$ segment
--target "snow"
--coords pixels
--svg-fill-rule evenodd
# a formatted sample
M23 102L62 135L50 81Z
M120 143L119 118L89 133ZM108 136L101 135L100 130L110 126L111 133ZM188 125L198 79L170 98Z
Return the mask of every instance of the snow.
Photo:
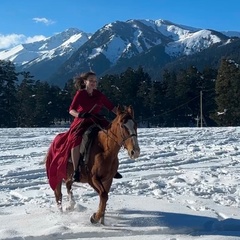
M190 55L194 53L199 52L209 47L213 44L220 42L221 42L221 39L215 35L213 35L211 31L207 30L200 30L200 31L193 33L188 36L183 38L181 36L179 41L171 42L169 43L165 49L166 53L170 55L171 56L179 56L183 54L184 52L184 55Z
M126 47L127 43L120 38L120 37L114 35L112 36L111 36L108 42L102 46L93 49L91 54L88 57L88 59L92 59L95 58L102 53L103 54L105 55L108 60L112 63L116 63L119 58ZM106 26L105 28L107 28Z
M155 30L156 30L165 36L168 37L172 38L172 40L177 41L180 39L183 39L188 37L192 35L193 32L196 32L200 30L200 29L187 26L179 25L175 23L173 23L167 20L157 19L159 20L152 20L147 19L143 20L138 20L147 26L151 27Z
M47 181L43 159L51 141L57 133L64 132L67 128L32 128L0 129L0 164L0 239L18 240L23 239L53 240L60 239L76 239L143 240L148 239L159 240L211 240L240 239L240 192L239 188L240 176L240 127L222 128L138 128L138 137L142 155L136 160L130 160L125 150L121 150L119 154L120 163L119 172L123 175L123 179L114 179L109 197L105 219L105 225L92 225L89 220L90 216L98 209L98 197L94 191L89 185L76 183L73 188L76 204L73 211L66 210L69 204L67 199L66 188L63 186L63 212L61 213L56 206L53 192L50 188Z

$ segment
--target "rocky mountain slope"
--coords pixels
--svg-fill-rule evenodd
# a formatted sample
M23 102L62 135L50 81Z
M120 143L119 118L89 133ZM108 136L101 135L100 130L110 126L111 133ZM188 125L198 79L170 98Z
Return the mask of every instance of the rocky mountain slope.
M168 64L186 56L190 57L216 46L222 46L232 44L233 40L230 33L224 34L213 30L201 29L177 24L164 20L129 20L125 22L118 21L108 24L96 31L92 36L77 29L70 29L41 41L28 44L23 44L7 50L0 52L0 59L13 61L16 65L17 71L29 71L35 78L46 81L61 86L76 74L92 69L100 76L109 73L119 73L123 71L128 67L136 68L140 65L144 67L150 74L163 68Z

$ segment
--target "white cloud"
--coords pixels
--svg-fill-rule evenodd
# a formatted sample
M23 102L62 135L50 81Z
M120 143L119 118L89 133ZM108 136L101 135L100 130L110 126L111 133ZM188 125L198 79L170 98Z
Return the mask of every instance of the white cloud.
M46 37L42 35L36 35L32 37L27 37L25 43L29 43L39 41L46 39Z
M55 23L56 22L50 19L45 18L41 18L35 17L37 18L33 18L32 20L37 23L44 23L46 25L51 25Z
M31 37L26 37L25 35L21 34L14 34L4 35L0 34L0 49L8 49L20 44L27 43L29 43L46 39L46 37L42 35L38 35Z

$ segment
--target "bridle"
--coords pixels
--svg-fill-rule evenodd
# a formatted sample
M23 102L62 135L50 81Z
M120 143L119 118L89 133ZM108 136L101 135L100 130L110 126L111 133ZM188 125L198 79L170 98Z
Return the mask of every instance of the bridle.
M133 133L128 135L129 136L124 136L123 129L124 128L128 131L129 131L127 127L123 124L125 123L118 123L120 130L120 134L122 139L120 143L111 136L108 132L109 131L103 128L92 119L92 120L96 125L97 126L110 138L121 147L124 146L124 148L126 148L125 143L126 140L133 137L137 137L137 134ZM131 119L134 123L135 123L133 119ZM111 132L114 136L115 134Z
M127 131L129 131L127 127L122 123L123 124L119 124L120 126L120 132L122 140L120 144L120 145L125 147L126 149L125 145L125 141L130 138L135 137L137 137L137 134L134 133L130 134L129 135L124 137L123 130L123 128L127 129Z

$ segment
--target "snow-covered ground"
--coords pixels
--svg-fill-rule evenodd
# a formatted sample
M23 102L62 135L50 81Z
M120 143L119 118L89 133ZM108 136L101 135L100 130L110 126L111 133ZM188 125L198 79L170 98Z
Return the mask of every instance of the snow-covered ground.
M92 225L89 219L98 206L98 197L91 187L86 184L74 184L73 190L77 203L73 211L67 211L68 202L65 186L63 190L63 202L64 210L61 214L56 206L53 192L48 185L43 158L52 139L57 133L67 130L62 128L16 129L0 129L0 239L29 240L84 239L135 240L158 239L171 240L193 240L197 239L206 240L240 239L240 127L230 127L228 128L165 128L139 129L139 143L141 150L141 156L136 160L130 160L124 150L119 153L120 163L119 171L124 177L119 180L114 180L108 202L105 220L105 225Z

